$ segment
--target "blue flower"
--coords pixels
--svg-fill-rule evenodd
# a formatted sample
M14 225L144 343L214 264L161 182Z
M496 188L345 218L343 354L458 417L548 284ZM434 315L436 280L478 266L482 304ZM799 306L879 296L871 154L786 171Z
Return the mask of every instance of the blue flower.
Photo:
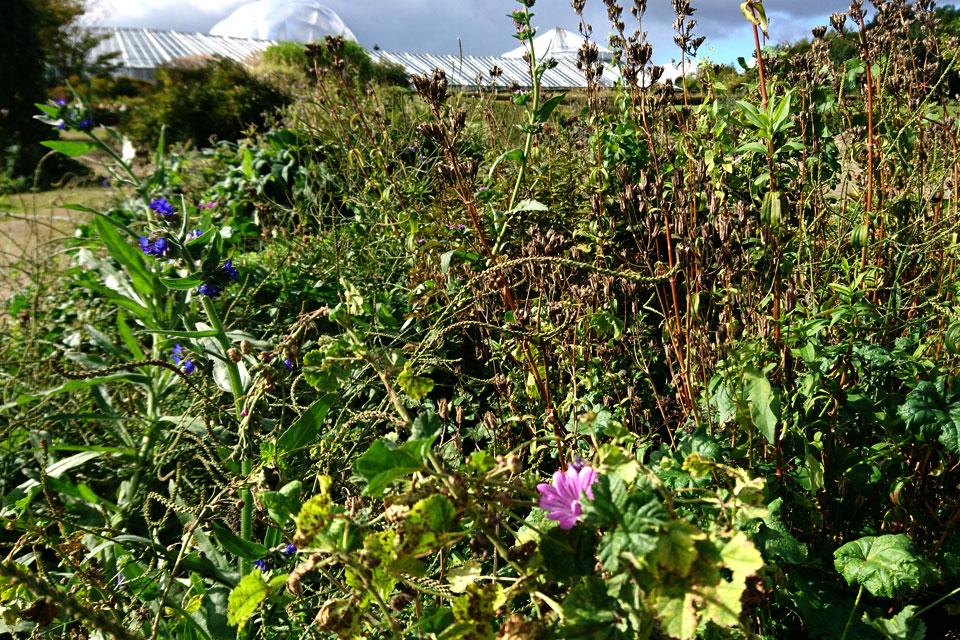
M223 266L223 271L225 271L232 281L237 281L239 274L236 268L232 264L232 260L227 260Z
M79 123L78 128L82 130L92 129L95 123L93 119L89 118L85 118Z
M161 198L153 200L148 207L161 216L169 216L174 214L174 207L167 201L165 197L161 197Z
M183 367L184 373L188 375L193 373L196 367L192 360L184 360Z
M296 546L292 543L288 543L283 551L286 556L292 556L297 550Z
M210 298L215 298L219 297L222 292L222 288L215 284L204 283L199 286L198 291L199 294Z
M61 107L66 105L66 102L62 99L57 99L55 102L56 105Z
M184 360L183 353L183 347L178 343L173 347L172 352L173 356L172 357L173 363L178 365Z
M197 228L187 234L185 239L188 242L195 239L200 237L204 233L198 228Z
M60 131L61 130L65 129L65 125L66 126L64 121L60 121L57 125L57 127Z
M292 370L293 366L293 364L289 358L286 358L283 363L288 371Z
M108 187L107 188L111 186L110 183L109 179L105 178L101 181L101 185L104 187Z
M169 246L168 242L165 238L161 237L153 242L152 249L152 253L157 257L164 257L169 250Z
M139 246L142 251L147 255L151 255L152 249L151 242L147 237L141 236L139 240Z
M124 574L121 571L116 577L115 588L120 588L124 586L126 582Z
M253 563L262 573L266 568L266 561L265 559L261 559L256 561Z

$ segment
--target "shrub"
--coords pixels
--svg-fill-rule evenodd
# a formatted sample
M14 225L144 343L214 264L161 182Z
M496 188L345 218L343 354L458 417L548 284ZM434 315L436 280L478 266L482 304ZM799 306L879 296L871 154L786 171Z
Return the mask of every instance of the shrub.
M409 79L404 66L395 63L374 61L363 47L352 41L345 40L342 54L345 61L345 75L362 85L374 82L381 85L394 86L408 86ZM283 42L268 47L263 54L263 61L267 66L305 70L310 77L313 72L313 61L307 54L304 45L292 42ZM326 46L321 44L318 65L322 67L330 64L330 55Z
M241 136L244 129L251 124L262 126L266 115L288 102L288 97L268 82L254 77L240 64L225 58L197 58L172 62L156 71L157 92L137 102L128 112L121 126L125 133L139 146L153 145L162 126L166 126L166 141L171 142L204 142L213 137L220 139L235 139Z

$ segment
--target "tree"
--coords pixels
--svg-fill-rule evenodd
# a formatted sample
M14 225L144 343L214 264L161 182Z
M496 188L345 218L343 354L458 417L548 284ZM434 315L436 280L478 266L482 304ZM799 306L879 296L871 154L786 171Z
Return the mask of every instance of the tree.
M17 179L31 173L42 154L39 143L46 135L46 126L33 118L35 111L34 103L45 101L45 73L43 48L40 37L41 16L33 0L8 0L5 10L4 20L0 21L0 38L5 44L0 49L0 86L5 88L0 93L0 192L24 186L17 183Z

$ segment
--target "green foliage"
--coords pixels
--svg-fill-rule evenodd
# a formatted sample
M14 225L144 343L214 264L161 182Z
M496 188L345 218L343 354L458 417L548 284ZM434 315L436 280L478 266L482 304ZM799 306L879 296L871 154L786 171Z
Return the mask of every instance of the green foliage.
M206 145L212 137L221 140L234 140L241 138L250 124L262 128L271 113L290 99L266 81L254 77L238 63L226 58L216 57L210 59L168 64L157 69L155 76L157 91L140 99L124 114L120 129L139 146L153 147L156 143L160 130L164 128L167 142L183 142L190 141L199 146Z
M901 595L908 590L917 588L925 572L925 562L917 553L912 540L904 534L869 536L847 543L834 552L836 569L844 576L848 583L863 586L873 595L891 597Z
M94 636L218 639L239 637L681 639L944 637L957 604L959 423L956 238L953 52L930 13L879 11L862 44L848 15L845 34L763 51L766 81L703 64L674 90L632 80L643 44L620 52L625 80L618 88L546 96L538 83L553 63L533 55L531 93L453 92L440 73L416 80L417 94L376 86L376 66L350 42L336 63L325 44L310 80L282 68L314 66L298 45L274 46L254 81L218 61L164 71L153 109L170 104L169 119L147 116L134 123L183 141L198 104L226 123L255 83L284 85L294 101L253 129L206 147L151 142L149 162L135 165L132 145L114 128L81 126L99 89L90 81L68 105L38 104L51 158L94 160L110 177L116 204L100 212L77 203L66 210L89 217L66 242L43 244L6 274L13 294L0 321L0 506L9 563L0 563L0 599L5 633L18 637ZM528 46L533 33L506 25Z

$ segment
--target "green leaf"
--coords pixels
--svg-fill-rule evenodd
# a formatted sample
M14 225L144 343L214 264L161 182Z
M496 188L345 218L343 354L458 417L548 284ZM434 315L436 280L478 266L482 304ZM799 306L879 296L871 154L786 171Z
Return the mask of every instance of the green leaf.
M199 275L190 276L179 278L160 278L161 282L169 289L176 290L188 290L196 288L204 283L204 279Z
M551 578L560 581L567 581L592 574L596 561L597 540L594 532L582 526L577 526L567 531L554 526L540 538L539 551L543 564Z
M434 382L431 378L414 375L412 371L412 364L408 360L397 379L397 383L405 393L415 400L422 400L434 387Z
M470 559L460 566L449 570L446 575L451 591L455 593L463 593L469 585L477 582L482 573L482 563L477 559Z
M834 552L836 570L842 574L848 584L864 586L872 595L893 598L919 586L925 564L918 554L910 537L904 534L887 535L877 536L866 536L842 546Z
M531 211L547 211L550 209L545 205L537 200L529 199L524 199L517 203L508 213L513 213Z
M97 150L97 146L91 143L79 141L53 140L47 140L40 143L44 146L70 157L75 157L83 155L89 152Z
M108 223L102 216L97 216L94 220L94 224L101 239L107 247L111 256L124 266L138 292L144 297L144 301L149 305L150 298L154 295L160 293L160 285L158 277L148 270L139 251L135 249L122 238L113 224Z
M349 378L349 372L335 361L326 356L330 355L341 357L347 354L337 345L333 345L329 351L313 350L305 354L303 360L303 375L306 382L320 392L337 392Z
M670 636L682 640L689 640L695 637L699 622L697 615L695 595L691 592L679 593L657 598L654 605L656 609L664 631Z
M380 497L387 486L396 479L423 469L422 458L418 453L421 441L411 441L398 448L394 444L384 440L377 440L370 447L354 464L355 470L367 480L368 485L363 494L375 497Z
M242 578L238 585L231 591L228 601L228 624L235 626L242 625L255 612L258 607L269 595L270 589L263 580L260 571L254 571Z
M212 528L214 536L227 552L238 557L249 560L258 560L264 557L268 551L263 545L250 541L248 541L234 534L227 528L213 521Z
M334 394L326 394L316 401L280 435L277 441L277 455L283 456L291 452L296 451L315 442L320 428L331 406L338 396Z
M562 102L566 95L566 91L547 100L540 106L535 114L534 121L544 123L548 121L553 112Z
M960 401L949 402L952 398L946 388L946 378L940 378L934 383L927 381L919 383L908 395L904 403L899 410L899 414L904 420L908 428L919 437L924 439L934 435L949 450L955 453L960 453Z
M769 381L763 373L753 365L748 365L744 372L744 379L746 386L746 394L749 405L750 416L754 424L770 444L774 443L776 434L776 426L780 416L780 397L779 390L774 389Z
M628 553L637 558L641 558L657 548L659 535L658 528L667 522L666 513L662 505L653 495L645 492L630 495L625 503L623 511L618 515L619 525L611 531L604 533L598 547L598 558L605 569L612 571L619 567L622 555Z
M897 615L889 619L881 618L872 619L867 611L863 614L862 621L882 634L884 640L924 640L926 632L926 627L923 621L915 615L918 607L911 605L906 607Z
M504 160L511 160L515 162L522 162L524 156L521 148L514 148L502 153L493 163L488 173L488 181L492 178L499 164Z

